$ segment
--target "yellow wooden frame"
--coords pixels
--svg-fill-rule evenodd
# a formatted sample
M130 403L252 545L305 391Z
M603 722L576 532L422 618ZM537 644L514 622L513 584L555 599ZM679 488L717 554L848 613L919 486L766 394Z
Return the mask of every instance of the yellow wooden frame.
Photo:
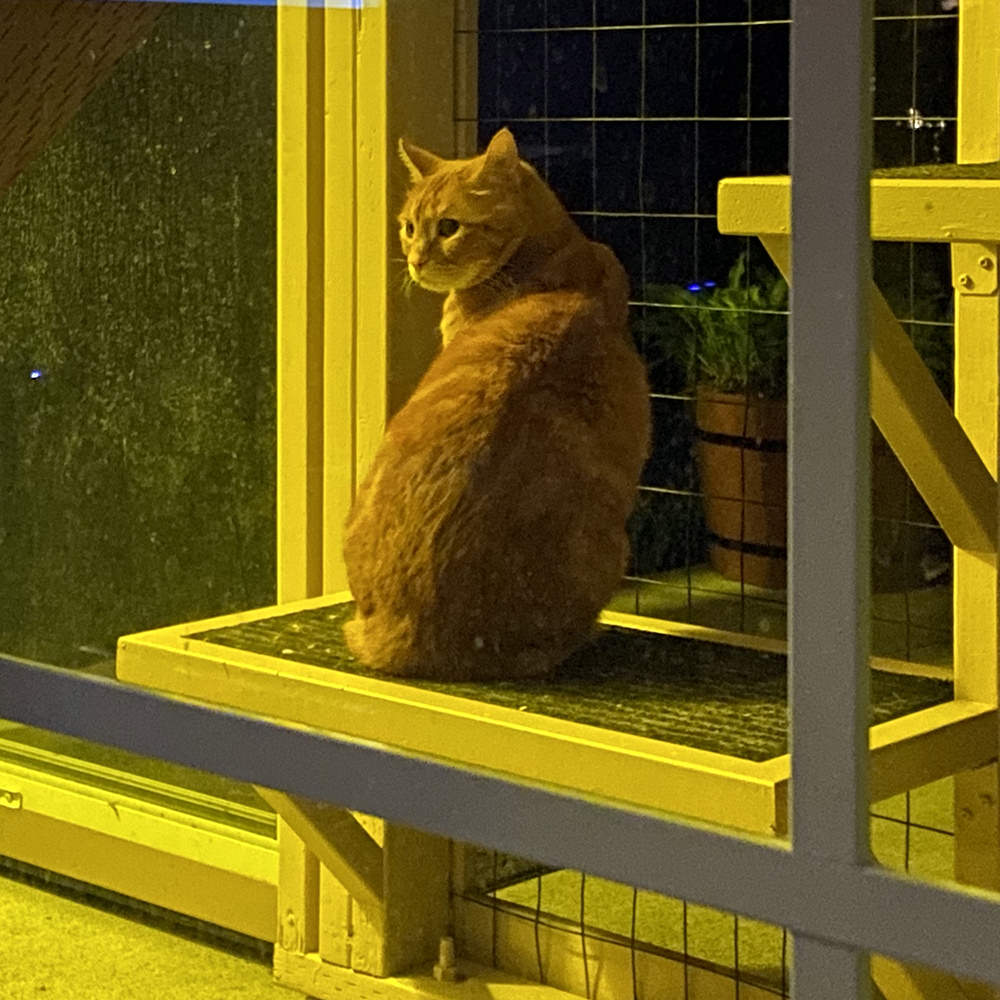
M191 637L198 632L338 603L350 597L346 594L311 599L155 630L122 638L118 655L118 674L121 680L337 732L353 738L385 743L419 754L514 775L527 781L559 786L574 794L607 796L629 804L768 835L785 835L789 760L787 754L761 763L423 690L373 676L348 674L274 657L232 649ZM881 799L993 759L995 709L976 702L952 701L872 728L872 799ZM608 614L603 620L667 636L676 632L669 623Z
M470 125L455 129L451 116L427 112L426 94L470 92L469 48L430 68L441 77L428 83L422 62L420 91L407 94L408 80L389 74L395 45L434 34L430 15L461 23L469 7L421 3L354 10L281 9L279 22L283 166L280 180L282 261L279 298L279 471L279 607L162 629L123 639L118 663L122 679L308 724L562 787L574 794L603 793L636 804L775 835L785 833L788 758L750 765L744 761L423 692L380 679L349 676L279 659L225 650L189 637L204 629L332 601L315 595L344 586L339 530L358 479L371 459L388 415L405 397L435 346L428 337L409 337L406 322L429 331L437 303L429 299L400 305L385 252L393 241L389 210L401 184L391 141L402 124L423 129L415 138L444 152L469 139ZM996 542L994 469L985 447L941 409L898 331L888 319L880 325L883 363L874 380L887 427L901 411L903 418L886 436L904 444L908 467L941 512L951 537L990 576ZM320 925L319 912L344 914L346 890L318 867L317 851L372 910L384 900L378 864L360 820L286 798L273 800L282 808L281 935L275 966L306 987L310 976L334 976L333 992L345 986L330 964L345 965L344 938ZM996 758L996 700L987 683L976 682L958 700L872 729L873 796L879 798ZM891 184L884 197L897 216L912 209L923 191L925 216L964 242L981 241L975 216L983 210L982 185L970 189L963 211L943 221L934 207L940 192ZM335 857L321 831L333 822L352 831ZM670 634L675 626L624 616L630 626ZM780 237L772 243L778 257L783 229L753 228ZM292 842L293 831L312 844L314 852ZM297 961L308 952L321 960L312 966Z
M475 2L418 0L412 3L324 9L278 8L279 95L279 366L278 597L284 602L346 587L341 532L355 491L380 442L388 415L406 399L436 350L437 298L418 290L406 299L392 257L396 239L393 206L401 203L408 178L396 154L396 139L403 133L447 155L467 147L475 105L454 104L452 94L471 96L475 79ZM438 840L382 822L260 789L279 812L279 907L281 926L274 966L281 981L315 993L315 979L339 967L350 984L351 969L382 976L424 957L435 927L442 933L448 905L437 898L446 885L447 863ZM436 50L447 37L457 38L452 58L411 59L421 37ZM420 933L396 925L407 918Z
M954 610L954 674L956 697L996 707L998 700L997 617L998 610L997 557L998 340L1000 336L1000 300L997 289L1000 236L1000 181L957 171L949 177L878 176L871 180L871 230L873 239L950 243L955 301L955 406L952 414L880 293L873 288L871 399L873 417L955 547ZM960 10L958 162L964 165L1000 161L1000 8L991 0L965 0ZM955 775L956 879L994 890L1000 886L1000 780L996 763ZM787 176L723 180L719 192L719 225L722 232L759 236L780 269L790 278L788 255L790 190ZM952 977L879 959L872 965L881 986L897 995L934 998L971 995L996 997L998 992L956 982ZM996 717L988 741L1000 746Z
M201 919L257 938L274 939L279 855L273 836L241 829L223 817L263 819L264 813L193 792L19 743L0 740L0 840L5 854L20 861Z

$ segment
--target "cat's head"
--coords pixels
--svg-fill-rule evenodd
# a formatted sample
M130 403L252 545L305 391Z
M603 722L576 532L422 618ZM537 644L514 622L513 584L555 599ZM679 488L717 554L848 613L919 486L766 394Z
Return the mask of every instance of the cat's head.
M471 287L489 279L508 261L529 230L530 216L524 197L524 187L533 172L520 161L513 135L505 128L496 133L483 155L467 160L446 160L401 139L398 150L411 175L412 185L399 217L401 246L406 256L410 276L424 288L441 292Z

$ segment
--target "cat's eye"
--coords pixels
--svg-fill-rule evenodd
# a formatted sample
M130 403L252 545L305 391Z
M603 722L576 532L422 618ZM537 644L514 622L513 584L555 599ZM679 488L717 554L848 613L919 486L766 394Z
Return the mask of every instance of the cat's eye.
M404 223L404 232L407 238L412 238L415 231L414 223L410 220L406 220Z
M460 227L460 223L456 220L452 218L441 218L438 223L438 234L445 238L449 237L455 234Z

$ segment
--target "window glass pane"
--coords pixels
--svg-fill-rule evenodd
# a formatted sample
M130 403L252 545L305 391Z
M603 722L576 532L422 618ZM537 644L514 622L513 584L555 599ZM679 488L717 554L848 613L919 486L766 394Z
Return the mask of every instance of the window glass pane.
M5 249L0 284L0 650L6 654L112 677L118 635L273 601L275 581L275 10L262 5L18 3L12 12L14 74L0 96L0 119L12 129L0 155L0 239ZM248 797L209 778L17 726L1 733L3 739L70 753L114 767Z

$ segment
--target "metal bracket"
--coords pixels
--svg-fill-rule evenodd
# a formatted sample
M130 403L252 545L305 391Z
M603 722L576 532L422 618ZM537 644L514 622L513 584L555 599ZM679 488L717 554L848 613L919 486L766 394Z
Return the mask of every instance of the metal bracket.
M951 248L951 262L953 286L958 294L983 296L996 294L998 287L997 270L998 266L997 245L977 243L952 243Z

